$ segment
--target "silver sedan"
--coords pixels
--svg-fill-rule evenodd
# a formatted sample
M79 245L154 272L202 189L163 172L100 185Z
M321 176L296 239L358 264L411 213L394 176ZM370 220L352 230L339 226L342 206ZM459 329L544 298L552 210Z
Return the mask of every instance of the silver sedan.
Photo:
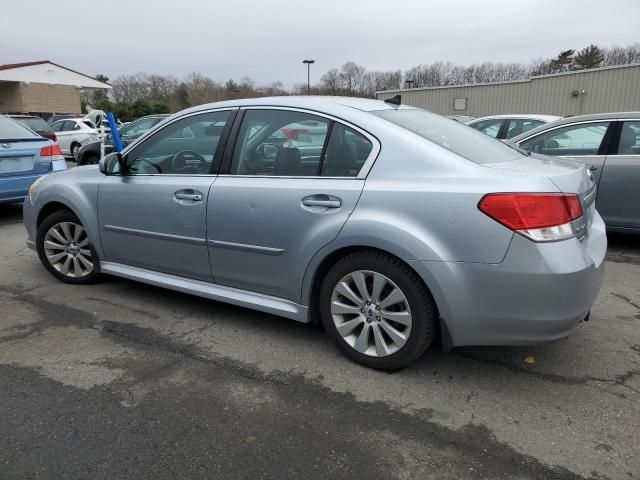
M564 338L587 316L599 290L606 247L605 227L594 206L595 184L583 163L528 154L451 120L418 109L373 100L319 97L282 97L231 101L199 106L174 115L118 153L107 155L100 163L49 176L33 184L24 205L24 221L28 234L27 245L36 250L45 268L58 279L75 285L96 281L101 274L111 274L287 317L302 322L321 321L336 345L350 358L369 367L390 370L401 368L416 360L440 336L445 350L460 345L518 345Z

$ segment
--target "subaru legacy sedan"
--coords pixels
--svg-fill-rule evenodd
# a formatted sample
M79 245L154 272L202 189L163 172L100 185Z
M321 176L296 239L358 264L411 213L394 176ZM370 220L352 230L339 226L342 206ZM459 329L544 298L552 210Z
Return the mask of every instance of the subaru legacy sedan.
M286 97L228 101L191 108L176 114L123 150L104 157L98 166L79 167L35 183L23 208L29 247L36 250L45 268L60 281L75 284L93 282L106 273L267 312L302 322L321 321L332 340L350 359L373 368L395 370L413 363L439 336L445 349L463 345L520 345L554 340L568 335L587 316L599 290L606 247L605 227L594 206L595 186L583 163L530 154L448 119L422 110L373 100L323 97Z

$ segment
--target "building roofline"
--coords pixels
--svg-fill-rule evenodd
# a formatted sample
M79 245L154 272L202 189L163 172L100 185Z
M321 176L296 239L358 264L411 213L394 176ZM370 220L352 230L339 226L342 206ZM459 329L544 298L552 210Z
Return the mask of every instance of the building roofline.
M0 65L0 71L20 68L38 65L46 64L50 64L63 69L82 76L111 87L109 83L99 80L95 78L64 66L60 65L49 60L40 60L42 61L37 61Z
M419 91L443 89L456 88L462 88L486 86L512 84L531 82L532 80L546 78L588 73L606 70L618 69L634 67L640 67L640 63L636 63L632 64L611 66L588 69L578 70L549 74L533 76L525 79L505 81L478 83L451 85L447 85L428 87L422 87L406 89L383 90L375 92L375 95L386 93L397 93Z

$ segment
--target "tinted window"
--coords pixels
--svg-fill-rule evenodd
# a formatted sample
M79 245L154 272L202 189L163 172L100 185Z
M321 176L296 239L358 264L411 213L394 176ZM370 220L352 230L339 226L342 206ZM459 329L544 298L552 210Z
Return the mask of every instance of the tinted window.
M356 131L339 123L334 123L326 150L326 153L322 163L322 176L346 177L356 177L368 157L373 147L371 141Z
M318 176L320 167L320 161L328 130L329 120L306 113L282 110L247 110L239 132L230 173L240 175L314 176Z
M51 127L54 132L59 132L63 130L64 125L64 121L57 121L52 124Z
M496 138L498 134L504 120L502 119L489 119L487 120L482 120L469 125L471 127L493 138Z
M0 115L0 139L5 140L16 139L20 139L41 138L34 133L24 126L13 120Z
M209 174L213 169L214 162L218 161L216 154L218 144L230 113L229 111L222 111L190 116L167 125L145 140L126 155L127 174ZM183 135L186 131L190 132L188 136Z
M387 120L421 137L466 159L480 164L510 161L522 157L522 154L498 140L493 139L467 126L438 115L420 109L377 110L371 113Z
M623 123L617 152L620 155L640 155L640 121L628 121Z
M596 155L610 122L595 122L597 123L578 124L554 129L536 136L521 143L520 147L526 150L547 155L560 156L569 156Z
M545 122L539 120L525 119L509 119L507 126L507 131L505 137L507 140L539 126Z

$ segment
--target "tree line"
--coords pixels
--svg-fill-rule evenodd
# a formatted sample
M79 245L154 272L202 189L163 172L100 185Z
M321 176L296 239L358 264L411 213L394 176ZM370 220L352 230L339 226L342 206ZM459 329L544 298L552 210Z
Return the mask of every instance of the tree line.
M376 91L400 89L404 87L414 88L520 80L535 76L618 65L640 63L640 42L625 47L619 46L605 48L592 44L578 51L571 49L561 51L556 57L547 59L539 58L527 63L503 63L485 62L469 65L438 61L414 66L406 70L369 70L350 60L338 68L331 68L321 75L319 82L310 88L310 93L318 95L342 95L366 97L374 97ZM119 76L112 81L112 91L109 99L104 91L87 92L82 99L84 103L106 111L112 111L123 121L154 113L170 113L195 105L223 100L264 96L307 94L307 85L300 83L287 90L281 81L275 81L265 86L258 86L251 78L243 77L238 81L231 79L222 84L200 73L194 72L179 80L176 76L140 73ZM96 75L97 80L109 81L106 75Z

